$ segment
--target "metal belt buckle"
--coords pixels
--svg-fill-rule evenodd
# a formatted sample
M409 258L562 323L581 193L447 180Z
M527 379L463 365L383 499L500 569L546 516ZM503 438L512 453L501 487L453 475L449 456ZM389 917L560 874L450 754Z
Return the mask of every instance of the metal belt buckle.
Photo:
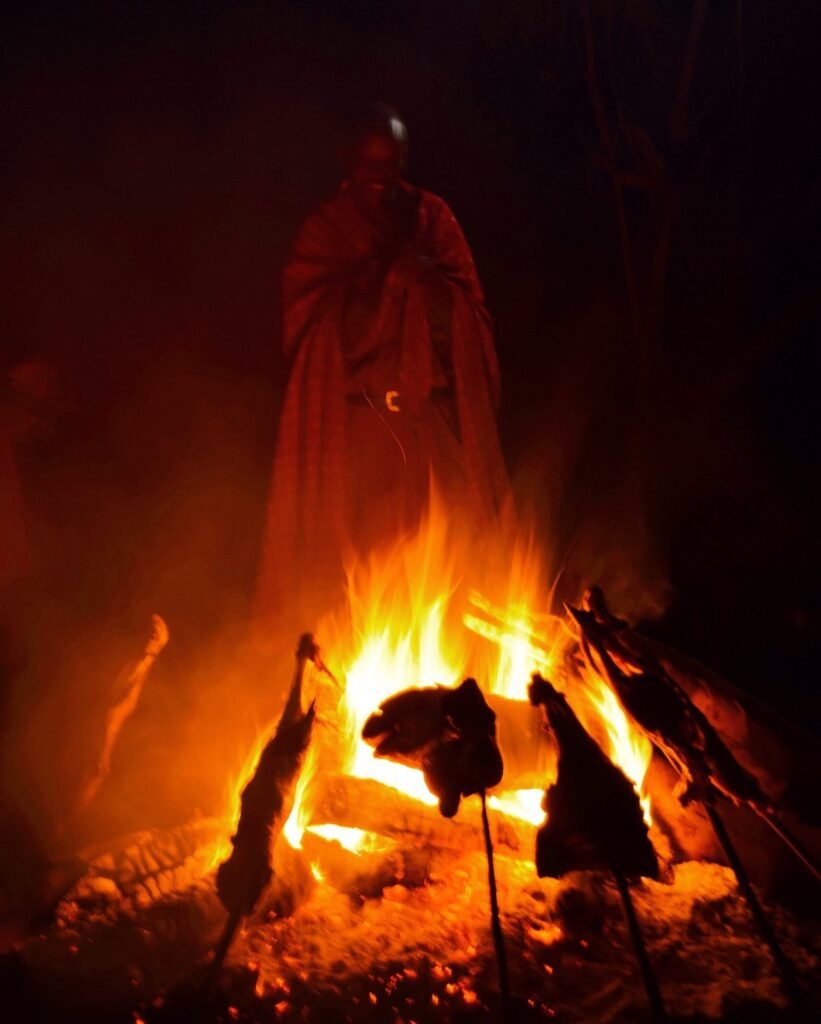
M395 390L388 390L385 394L385 405L387 410L393 413L397 413L401 411L401 407L399 401L400 393Z

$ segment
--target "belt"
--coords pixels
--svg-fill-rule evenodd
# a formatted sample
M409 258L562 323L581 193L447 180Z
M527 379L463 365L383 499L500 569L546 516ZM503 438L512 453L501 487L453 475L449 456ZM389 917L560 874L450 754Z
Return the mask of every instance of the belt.
M400 392L396 390L389 390L383 393L370 393L364 390L346 395L347 404L359 406L369 406L386 410L393 413L401 412L400 397Z
M401 394L398 390L388 390L383 393L370 393L363 390L346 395L346 400L348 404L356 406L369 406L385 410L392 413L398 413L402 411ZM445 387L430 390L429 397L433 399L444 399L453 397L453 392L451 388Z

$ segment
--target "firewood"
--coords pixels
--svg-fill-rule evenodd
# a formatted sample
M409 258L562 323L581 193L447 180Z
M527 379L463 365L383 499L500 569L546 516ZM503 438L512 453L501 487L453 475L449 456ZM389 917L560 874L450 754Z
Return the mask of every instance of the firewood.
M197 818L172 830L149 829L82 850L76 857L82 869L76 882L63 898L68 901L102 903L147 904L158 890L166 897L200 881L211 869L211 850L224 833L222 820L215 818Z
M463 807L458 817L444 822L436 808L425 804L391 787L374 780L342 775L332 775L321 779L317 784L317 800L311 819L313 823L331 823L358 828L396 839L408 846L424 845L445 850L483 850L484 846L480 809L469 804ZM495 843L511 853L520 853L532 848L535 829L529 823L489 807L489 815Z
M354 852L343 847L340 843L308 831L303 835L302 844L306 859L319 868L325 883L356 900L362 900L379 897L385 888L397 885L414 888L424 885L428 878L435 851L430 847L404 847L398 843L384 839L375 848L369 847L360 852Z

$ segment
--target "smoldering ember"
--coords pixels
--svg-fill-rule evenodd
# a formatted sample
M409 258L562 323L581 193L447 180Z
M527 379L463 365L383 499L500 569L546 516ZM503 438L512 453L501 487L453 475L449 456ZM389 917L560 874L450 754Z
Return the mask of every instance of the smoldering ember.
M191 1022L793 1022L821 1017L821 825L818 797L819 456L814 368L821 320L817 94L818 5L495 1L457 3L58 4L46 1L4 8L0 26L11 142L4 168L4 311L0 398L0 976L3 1019L42 1024L172 1024Z

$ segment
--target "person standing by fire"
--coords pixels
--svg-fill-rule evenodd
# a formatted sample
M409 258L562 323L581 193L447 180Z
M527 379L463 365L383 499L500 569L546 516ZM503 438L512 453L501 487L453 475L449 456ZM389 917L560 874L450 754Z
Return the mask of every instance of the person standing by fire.
M499 376L491 324L469 247L453 214L440 198L408 183L403 177L407 155L407 130L398 116L387 107L372 104L355 123L344 156L347 174L335 197L312 213L299 234L283 279L284 351L292 362L276 446L257 592L257 613L264 618L302 594L302 607L319 608L337 592L345 550L364 554L391 541L417 523L428 501L432 480L461 531L478 528L497 517L508 499L509 483L496 428Z

